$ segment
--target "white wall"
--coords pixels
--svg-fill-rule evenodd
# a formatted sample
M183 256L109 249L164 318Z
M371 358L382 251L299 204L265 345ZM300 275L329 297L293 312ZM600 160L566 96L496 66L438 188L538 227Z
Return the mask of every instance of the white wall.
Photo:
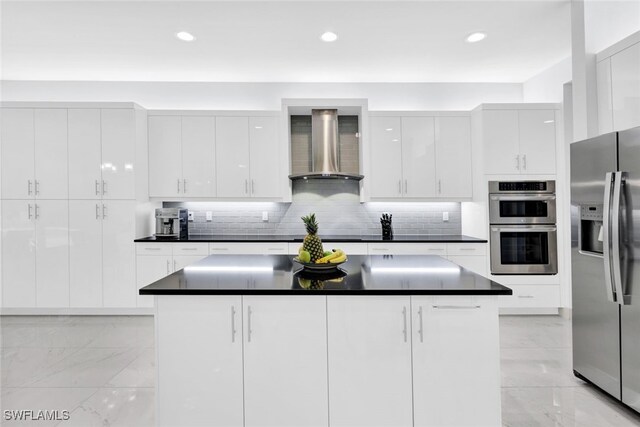
M563 100L563 85L572 80L572 64L571 57L568 57L563 60L546 69L523 83L523 102L544 102L561 103Z
M516 83L205 83L159 82L80 82L53 81L1 81L2 101L133 101L148 109L280 110L282 98L368 98L370 110L470 110L481 103L503 103L522 102L522 84Z
M597 53L640 30L640 1L636 0L584 0L585 38L587 52Z

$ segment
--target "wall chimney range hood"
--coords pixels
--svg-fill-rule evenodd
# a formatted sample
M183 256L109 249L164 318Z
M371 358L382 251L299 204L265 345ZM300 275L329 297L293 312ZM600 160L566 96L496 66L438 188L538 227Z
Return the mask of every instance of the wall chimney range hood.
M340 166L338 119L337 109L312 109L311 150L312 154L311 161L312 172L294 174L289 176L290 180L313 179L342 179L359 181L363 179L363 175L342 172Z

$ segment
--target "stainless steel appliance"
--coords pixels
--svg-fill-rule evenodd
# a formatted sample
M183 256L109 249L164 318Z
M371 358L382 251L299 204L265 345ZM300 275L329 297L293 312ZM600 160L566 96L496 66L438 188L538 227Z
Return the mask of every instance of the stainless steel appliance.
M179 239L186 239L188 236L188 210L179 208L159 208L155 210L156 226L156 230L155 234L156 238Z
M491 274L527 275L536 274L557 274L557 239L555 181L489 181L490 248Z
M624 131L607 134L591 139L571 144L571 232L573 319L573 367L575 375L590 382L631 408L640 412L640 176L640 127Z

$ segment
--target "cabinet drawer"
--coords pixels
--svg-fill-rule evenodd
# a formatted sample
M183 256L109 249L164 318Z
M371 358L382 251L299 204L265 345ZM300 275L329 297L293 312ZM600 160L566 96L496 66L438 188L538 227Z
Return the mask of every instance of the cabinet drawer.
M446 244L418 243L368 243L369 255L391 254L402 255L435 255L446 256L447 253L446 248Z
M209 252L209 248L207 243L172 243L173 249L173 256L184 255L201 255L206 256Z
M341 249L348 255L368 255L368 245L365 243L339 242L324 242L323 245L325 252L334 249Z
M253 242L255 243L209 243L209 253L212 254L287 254L289 249L287 242L259 243Z
M172 255L172 245L175 243L136 243L136 251L137 255Z
M500 307L520 307L535 308L556 307L560 307L560 292L559 285L508 285L513 291L513 295L507 296L500 296Z
M465 256L469 255L474 256L482 256L486 255L486 243L447 243L447 255L461 255Z

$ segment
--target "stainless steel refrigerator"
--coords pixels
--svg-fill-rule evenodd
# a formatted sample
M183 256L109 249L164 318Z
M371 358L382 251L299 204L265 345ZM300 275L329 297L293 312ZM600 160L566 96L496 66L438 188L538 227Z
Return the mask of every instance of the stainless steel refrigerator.
M633 409L640 412L640 127L624 131L607 134L591 139L571 144L571 219L573 322L573 367L575 375L590 382Z

